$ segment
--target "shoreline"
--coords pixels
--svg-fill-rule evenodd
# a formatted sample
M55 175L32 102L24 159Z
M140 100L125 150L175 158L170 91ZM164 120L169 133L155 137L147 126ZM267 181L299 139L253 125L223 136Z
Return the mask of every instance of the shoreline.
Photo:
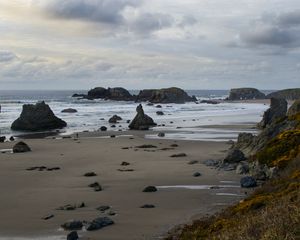
M1 186L8 191L7 196L0 201L6 202L10 199L12 206L16 197L9 194L24 194L25 206L39 212L39 215L34 214L33 219L26 219L36 227L30 230L29 226L19 227L12 236L26 236L25 232L31 236L35 235L37 226L40 230L49 231L54 235L61 235L56 232L60 224L72 218L80 217L89 219L98 215L95 209L98 204L109 204L116 209L117 215L113 218L117 224L92 233L82 233L94 240L101 236L107 239L118 239L122 232L129 234L128 238L121 239L157 239L179 224L187 223L195 216L211 214L242 199L242 193L240 188L229 188L194 190L180 189L163 189L155 193L142 193L142 189L147 185L163 186L172 185L224 185L220 181L235 181L238 186L240 176L232 172L225 172L210 168L200 163L189 165L188 161L197 160L201 162L208 159L222 159L229 145L223 142L157 139L146 139L142 136L149 132L129 131L134 137L127 136L114 138L102 138L98 133L81 133L78 141L71 138L53 139L49 138L41 139L28 139L24 140L34 150L30 153L20 154L3 154L7 159L1 162L1 182L6 182L8 176L15 178L12 184L16 190L12 193L9 186ZM86 171L100 172L96 178L103 183L104 190L98 194L90 191L87 187L89 181L93 181L82 176ZM77 203L86 199L87 208L79 211L58 212L52 209L61 205ZM56 172L26 172L25 168L33 165L61 166L61 170ZM31 191L35 197L41 197L40 194L53 197L51 202L43 196L41 206L37 209L31 205L35 200L27 195L25 191ZM118 172L120 164L124 160L132 163L128 168L133 168L134 172ZM155 150L143 149L136 150L135 145L152 144L158 146ZM1 223L0 232L2 236L13 230L7 222L4 227ZM186 152L188 156L184 158L170 158L171 153ZM50 212L55 212L53 220L45 221L39 219ZM142 204L154 204L158 207L152 209L139 209ZM14 215L6 208L0 207L4 217ZM101 165L97 160L97 155L98 151L104 159ZM193 172L200 171L202 176L198 178L193 177ZM168 149L174 142L180 146L175 149ZM7 142L1 145L8 149L13 143ZM66 196L56 197L51 195L66 192ZM132 225L137 225L142 221L146 221L136 229L132 229ZM32 213L24 210L25 216L30 217ZM29 183L21 187L16 182L22 185L23 181ZM65 184L52 186L53 182ZM239 195L216 195L226 193ZM95 201L94 197L98 198L101 194L100 200ZM124 196L130 193L129 200ZM159 235L152 237L155 232ZM128 146L130 149L121 149ZM50 193L44 190L45 186ZM110 133L105 131L102 135ZM61 233L66 236L66 231ZM119 234L112 234L112 231ZM130 235L134 230L135 234ZM23 211L16 206L19 211Z

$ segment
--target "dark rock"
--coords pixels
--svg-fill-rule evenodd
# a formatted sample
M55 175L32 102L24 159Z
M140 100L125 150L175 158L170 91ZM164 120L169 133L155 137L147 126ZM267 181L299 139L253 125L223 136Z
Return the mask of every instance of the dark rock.
M157 125L153 120L152 118L145 114L143 108L141 104L136 108L137 114L130 124L129 127L129 129L134 130L146 130L150 127L156 126Z
M102 187L101 186L98 182L95 182L91 184L88 186L94 189L94 191L99 192L97 191L102 191Z
M82 208L86 207L85 203L83 202L77 206L79 207L77 208Z
M9 139L11 142L15 140L15 139L12 135Z
M68 204L57 208L57 210L66 211L72 211L76 209L76 206L74 205Z
M98 175L94 172L88 172L83 175L86 177L93 177Z
M224 160L223 162L226 163L238 163L247 159L245 157L243 153L243 152L237 149L232 149L234 150L230 150L228 154Z
M60 112L65 113L75 113L78 111L76 109L70 108L66 108L68 109L64 109Z
M74 231L70 232L67 236L67 240L78 240L79 238L79 237L76 231Z
M264 99L266 98L265 94L264 94L258 90L254 88L237 88L235 89L231 89L230 92L228 99L229 100L239 100Z
M111 128L116 128L116 125L111 125Z
M127 162L123 162L122 161L121 166L129 166L131 164Z
M77 98L84 98L87 96L84 94L73 94L72 97Z
M112 207L108 206L104 205L105 206L101 206L96 209L99 211L104 212L110 209Z
M152 148L157 148L157 146L149 144L143 144L145 145L136 146L135 148L147 149Z
M286 89L274 92L267 95L267 98L280 98L288 100L295 100L300 99L300 88L296 88L292 89Z
M256 181L253 177L249 176L245 177L244 177L240 180L241 186L241 187L246 188L250 188L255 187L257 186L257 182Z
M271 98L271 104L269 109L264 113L262 121L258 124L260 128L264 128L271 124L277 120L282 118L286 116L287 110L287 106L288 104L286 100L284 99L275 98Z
M169 157L173 158L185 157L188 155L184 153L180 153L178 154L174 154Z
M244 174L248 174L249 172L249 165L247 163L243 162L242 162L238 164L236 168L236 173L241 175Z
M143 205L139 208L152 209L150 208L155 208L155 205L150 204L147 204Z
M202 163L205 165L209 167L214 167L218 165L219 163L219 161L210 159L206 160Z
M23 142L19 142L13 146L13 153L20 153L29 152L31 151L30 147L25 143Z
M156 114L160 116L164 115L164 112L160 111L157 111Z
M107 127L103 126L101 126L100 129L102 131L107 131Z
M114 221L107 217L101 217L94 219L94 220L86 225L86 230L89 231L93 231L101 229L110 225L113 225L114 223Z
M74 220L75 221L70 221L63 224L60 226L65 230L71 231L76 230L81 230L83 226L83 225L82 221L78 221Z
M5 142L6 138L7 137L3 136L1 138L0 136L0 141L1 143Z
M160 89L149 89L140 91L140 92L137 97L137 101L148 101L152 103L179 103L192 102L197 100L194 96L190 97L185 91L179 88L173 87L172 88Z
M54 217L54 215L52 214L50 214L42 218L44 220L48 220Z
M19 118L12 123L11 129L15 130L28 131L50 130L55 129L62 128L67 126L66 122L56 117L48 105L43 101L36 104L37 105L27 104L23 105L23 109L21 114Z
M192 175L195 177L197 177L201 176L201 173L197 172L196 172Z
M210 104L217 105L215 104L219 104L221 103L215 100L203 100L201 101L199 102L201 103Z
M116 138L116 135L111 135L110 137L112 138Z
M289 109L287 115L290 116L296 115L296 114L300 113L300 99L298 100L296 100Z
M109 123L119 123L117 122L122 120L122 118L120 116L116 115L112 116L109 120Z
M165 137L165 133L161 132L159 134L158 132L158 137Z
M161 105L157 105L154 107L158 108L162 108L162 106Z
M195 160L193 160L187 163L190 165L193 165L199 163L199 161Z
M172 144L169 146L174 147L178 147L180 145L176 144Z
M89 91L87 97L89 99L103 99L121 101L133 101L134 99L134 98L126 89L122 88L110 88L106 89L101 87L97 87Z
M156 192L157 190L158 189L154 186L148 186L142 191L145 192Z

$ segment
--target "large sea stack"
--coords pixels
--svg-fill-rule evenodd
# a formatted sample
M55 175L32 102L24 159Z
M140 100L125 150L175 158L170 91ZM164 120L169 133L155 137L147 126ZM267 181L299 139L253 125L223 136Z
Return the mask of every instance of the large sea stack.
M116 88L109 88L97 87L95 88L90 90L87 95L84 95L74 94L73 97L80 97L92 100L95 99L115 100L118 101L132 101L135 99L134 98L129 92L129 91L123 88L118 87Z
M234 88L236 89L231 89L230 92L228 99L229 100L247 100L260 99L264 99L266 98L265 94L261 92L257 89L253 88Z
M190 96L183 90L179 88L173 87L172 88L156 89L148 89L140 91L136 99L137 102L141 102L146 101L153 103L179 103L192 102L197 101L196 97L194 96Z
M134 130L148 130L149 128L157 125L153 120L152 118L145 114L143 108L141 104L139 105L138 105L136 109L137 113L137 114L130 124L129 127L129 129Z
M300 88L294 88L292 89L286 89L274 92L271 93L267 95L267 98L283 98L287 100L295 100L300 99Z
M48 105L43 101L34 105L32 104L27 104L23 105L23 109L21 114L19 118L12 123L11 129L15 130L26 131L37 131L50 130L62 128L67 126L67 123L59 118L56 117Z

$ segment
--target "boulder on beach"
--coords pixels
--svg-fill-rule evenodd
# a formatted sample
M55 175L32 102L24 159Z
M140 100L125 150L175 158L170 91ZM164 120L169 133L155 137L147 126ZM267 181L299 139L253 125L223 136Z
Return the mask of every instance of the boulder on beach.
M92 231L99 230L103 228L114 224L114 221L107 217L101 217L97 218L92 221L87 223L86 228L87 231Z
M158 189L154 186L146 186L148 187L144 188L143 192L156 192L157 190Z
M116 115L112 116L109 120L109 123L117 123L117 122L122 120L122 118L120 116Z
M255 178L254 178L250 176L246 176L246 177L241 178L240 183L242 188L250 188L255 187L257 186L257 182L256 182Z
M62 128L67 126L67 123L54 115L54 114L48 105L43 101L35 104L35 105L31 104L27 104L23 105L23 109L21 114L19 118L12 123L11 128L12 130L29 131L37 131L50 130Z
M288 100L295 100L300 99L300 88L294 88L292 89L286 89L274 92L271 93L266 96L268 98L282 98Z
M60 112L65 113L75 113L78 111L76 109L70 108L66 108L68 109L64 109Z
M196 97L194 96L190 96L183 90L179 88L173 87L169 88L159 89L151 89L141 90L136 99L136 101L141 102L146 101L144 102L157 103L179 103L192 102L197 101Z
M25 143L21 141L22 142L19 142L13 146L13 153L21 153L30 152L31 150L29 146Z
M129 129L134 130L146 130L150 128L148 127L152 127L157 125L153 120L152 118L145 114L143 108L141 104L139 105L138 105L136 109L137 113L137 114L133 120L131 122L129 126Z
M300 99L298 100L296 100L289 109L287 115L290 116L296 115L296 114L300 113Z
M6 137L4 136L0 136L0 142L3 143L6 139Z
M70 232L67 236L67 240L78 240L79 238L77 231L74 231Z
M266 98L265 94L261 92L257 89L253 88L233 88L235 89L231 89L230 92L228 99L229 100L245 100L260 99L264 99Z
M257 125L261 128L264 128L277 120L286 116L288 103L287 102L285 99L275 98L271 98L271 101L270 108L264 113L262 121Z
M83 222L82 221L72 220L74 221L70 221L63 224L60 226L65 230L72 231L77 230L81 230L83 226Z
M226 163L238 163L242 161L246 160L246 159L243 152L237 149L232 149L234 150L230 150L225 158L223 162Z

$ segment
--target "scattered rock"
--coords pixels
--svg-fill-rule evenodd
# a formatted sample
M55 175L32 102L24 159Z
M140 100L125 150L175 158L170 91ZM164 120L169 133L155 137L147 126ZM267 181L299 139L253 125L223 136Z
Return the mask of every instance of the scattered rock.
M15 139L12 135L9 139L12 143Z
M165 137L165 133L161 132L159 134L158 132L158 137Z
M121 163L121 166L129 166L131 164L125 161Z
M44 220L48 220L54 217L54 215L52 214L50 214L42 218Z
M83 175L86 177L93 177L98 175L94 172L88 172Z
M246 159L243 152L237 149L232 149L234 150L230 150L228 154L224 160L223 162L226 163L238 163L242 161L246 160Z
M109 123L119 123L117 122L122 120L122 118L120 116L116 115L112 116L109 120Z
M141 104L136 108L137 114L130 124L129 127L129 129L134 130L146 130L150 128L148 127L152 127L157 125L153 120L152 118L145 114L143 108Z
M193 160L187 163L190 165L193 165L199 163L199 161L195 160Z
M31 150L29 146L25 143L21 141L22 142L19 142L13 146L13 153L21 153L30 152Z
M155 205L149 204L144 204L146 205L142 205L140 208L148 209L155 208Z
M76 230L81 230L83 226L83 225L82 221L72 220L74 221L70 221L63 224L60 226L65 230L71 231Z
M199 102L201 103L210 104L217 105L215 104L219 104L221 103L215 100L203 100L201 101Z
M195 177L200 177L201 175L201 173L197 172L196 172L192 175Z
M95 182L91 184L88 186L94 189L94 191L99 192L97 191L102 191L102 187L101 186L98 182Z
M102 131L107 131L107 127L103 126L101 126L100 129Z
M145 145L136 146L135 148L147 149L152 148L157 148L157 146L149 144L143 144Z
M176 144L172 144L169 146L174 147L178 147L180 145Z
M1 138L0 136L0 141L1 143L5 142L6 138L7 137L3 136Z
M158 189L154 186L148 186L142 191L145 192L156 192L157 190Z
M110 138L116 138L116 135L111 135Z
M118 169L119 172L133 172L135 170L133 169Z
M76 209L76 205L67 204L67 205L62 206L57 208L57 210L66 211L72 211Z
M70 232L67 236L67 240L78 240L79 238L78 233L77 235L77 231L74 231Z
M86 228L87 231L93 231L101 229L110 225L114 224L114 221L107 217L100 217L95 219L91 222L87 223Z
M219 161L217 160L208 159L210 160L206 160L202 163L205 165L209 167L214 167L218 165L219 163Z
M174 154L169 157L173 158L186 157L187 157L187 154L183 153L178 153L180 154Z
M30 131L49 130L61 128L68 126L66 122L56 117L48 105L43 101L44 102L38 102L36 105L28 104L23 105L23 109L21 114L19 118L12 123L11 129L15 130L26 131Z
M257 182L256 181L253 177L249 176L245 177L244 177L240 180L241 186L241 187L246 188L250 188L255 187L257 186Z
M296 114L300 113L300 99L298 100L296 100L289 109L287 115L290 116L296 115Z
M238 164L236 168L236 173L241 175L244 174L248 174L249 172L249 166L246 162L242 162Z
M112 207L105 205L103 206L101 206L97 208L98 211L103 212L104 212L110 209Z
M78 111L76 109L70 108L66 108L68 109L64 109L60 112L65 113L75 113Z
M156 114L160 116L163 116L164 114L165 113L161 111L157 111Z
M154 107L158 108L162 108L162 106L161 105L157 105Z

